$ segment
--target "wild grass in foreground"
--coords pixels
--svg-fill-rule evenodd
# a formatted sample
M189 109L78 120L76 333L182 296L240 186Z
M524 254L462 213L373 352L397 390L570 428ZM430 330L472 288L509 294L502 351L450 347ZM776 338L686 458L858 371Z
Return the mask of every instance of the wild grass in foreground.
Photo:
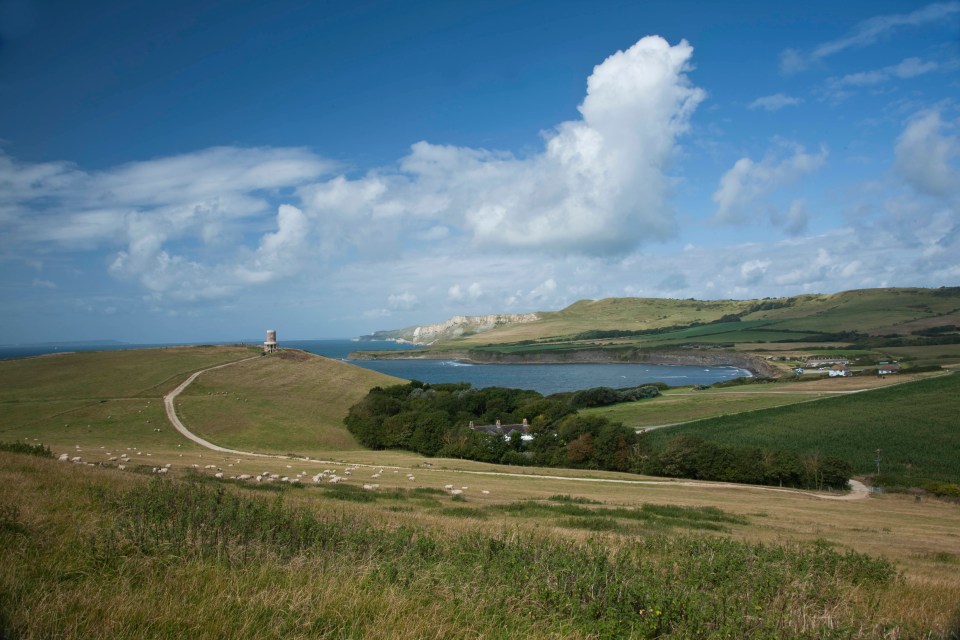
M17 638L274 637L691 637L880 637L889 632L924 636L926 629L886 617L878 602L902 584L890 562L821 545L767 545L738 542L717 536L653 535L642 537L597 533L582 542L519 525L499 528L489 521L476 528L434 526L393 511L388 519L374 505L322 500L315 507L287 505L286 496L299 500L310 492L263 494L230 486L112 474L9 453L17 467L3 476L12 483L0 490L4 526L0 527L0 636ZM570 513L569 517L599 518L601 510L563 502L550 506ZM681 517L723 520L729 516L710 509L679 510ZM673 517L661 508L654 517Z

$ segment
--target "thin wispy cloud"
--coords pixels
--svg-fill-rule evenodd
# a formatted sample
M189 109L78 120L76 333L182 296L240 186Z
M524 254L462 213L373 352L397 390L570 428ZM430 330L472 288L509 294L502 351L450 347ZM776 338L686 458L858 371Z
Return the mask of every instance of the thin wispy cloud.
M765 96L757 98L748 105L749 110L761 109L772 112L778 111L784 107L801 105L802 100L796 97L788 96L782 93L778 93L773 95Z
M792 185L802 178L820 169L826 162L828 155L827 147L821 147L817 153L808 153L801 145L783 143L758 162L748 157L741 158L721 177L719 186L712 197L717 206L713 220L718 223L735 224L755 223L769 216L776 223L795 233L800 231L807 225L801 207L783 216L766 198L780 189Z
M887 38L900 29L939 23L960 14L960 2L953 1L932 4L908 13L878 16L862 21L842 37L819 44L807 53L796 49L786 49L781 54L781 70L788 74L802 71L811 65L849 49L870 46Z

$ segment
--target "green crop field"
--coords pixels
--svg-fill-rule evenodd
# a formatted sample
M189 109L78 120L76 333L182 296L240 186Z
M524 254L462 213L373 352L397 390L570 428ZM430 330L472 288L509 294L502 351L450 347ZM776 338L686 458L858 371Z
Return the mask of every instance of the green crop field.
M672 424L736 413L741 413L811 401L811 395L799 389L774 393L763 391L712 392L692 391L687 387L681 390L669 390L656 398L601 407L581 410L582 414L603 416L613 421L622 422L628 427L639 428Z
M845 459L853 466L855 473L866 474L876 471L876 450L881 449L881 471L889 483L914 486L931 481L954 483L960 481L960 431L957 427L960 414L960 375L952 374L857 394L737 415L719 417L651 432L652 441L660 444L677 435L694 435L723 444L788 450L804 454L816 452Z

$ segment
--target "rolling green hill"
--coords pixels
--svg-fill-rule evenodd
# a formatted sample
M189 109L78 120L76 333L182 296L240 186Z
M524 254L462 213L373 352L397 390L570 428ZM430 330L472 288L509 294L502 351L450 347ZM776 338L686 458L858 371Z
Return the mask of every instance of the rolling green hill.
M580 301L556 312L538 312L534 321L498 324L489 330L436 340L427 349L452 353L481 349L487 352L526 353L558 353L563 349L604 349L634 347L650 350L676 350L681 348L732 349L749 352L783 352L794 355L810 354L814 349L845 348L858 351L873 362L885 358L914 359L926 364L960 363L960 352L955 348L960 342L960 286L936 289L904 288L856 290L827 295L811 294L779 299L706 301L641 298L614 298Z
M196 447L169 427L161 399L193 372L259 354L259 348L202 346L72 353L0 362L0 441L40 442L59 449L116 447L185 452ZM179 410L188 427L223 444L281 453L358 448L341 422L348 408L375 385L398 383L397 379L332 360L295 351L283 351L279 355L260 358L203 374L178 399Z
M960 287L935 289L875 289L850 291L829 295L803 295L790 298L736 301L711 301L634 298L618 298L579 301L560 311L540 313L540 321L516 326L507 326L453 341L465 344L495 344L523 339L574 338L580 333L591 330L645 330L675 327L681 330L697 323L713 323L727 316L737 315L741 330L755 330L760 326L771 332L829 333L854 332L877 335L900 333L900 326L943 326L960 322ZM753 340L755 336L745 335L739 342Z

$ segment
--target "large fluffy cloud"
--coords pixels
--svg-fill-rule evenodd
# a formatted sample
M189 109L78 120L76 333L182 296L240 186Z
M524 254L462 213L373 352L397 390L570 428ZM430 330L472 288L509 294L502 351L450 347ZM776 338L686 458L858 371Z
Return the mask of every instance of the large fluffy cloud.
M674 221L667 202L669 181L666 171L677 150L677 138L689 128L689 117L704 97L704 91L692 86L686 74L693 48L684 41L672 46L660 37L646 37L625 51L619 51L594 68L587 82L587 94L579 108L582 119L562 123L546 135L543 151L527 156L418 142L393 172L376 171L354 181L343 176L301 189L305 208L331 233L344 233L343 240L356 243L376 242L375 230L388 228L397 233L447 227L485 249L525 249L602 254L626 252L646 240L664 239L674 232ZM344 227L356 235L347 236Z

